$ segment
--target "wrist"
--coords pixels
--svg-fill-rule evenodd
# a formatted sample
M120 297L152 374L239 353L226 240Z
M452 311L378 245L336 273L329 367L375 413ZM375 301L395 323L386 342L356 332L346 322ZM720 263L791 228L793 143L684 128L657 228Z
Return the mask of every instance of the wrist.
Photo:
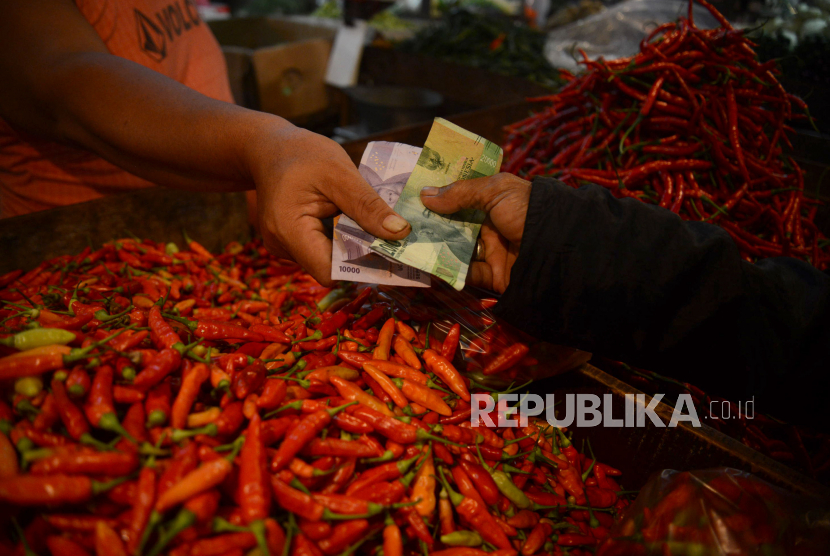
M300 129L284 119L274 115L263 113L253 112L256 116L254 121L247 124L242 138L237 143L239 150L236 159L240 161L239 171L243 178L250 184L254 186L262 182L266 176L271 175L281 163L294 137Z

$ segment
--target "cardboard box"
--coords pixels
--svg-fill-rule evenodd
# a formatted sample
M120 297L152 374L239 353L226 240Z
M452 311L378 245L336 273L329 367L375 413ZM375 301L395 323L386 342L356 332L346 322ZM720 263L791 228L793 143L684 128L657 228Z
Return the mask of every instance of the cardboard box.
M324 80L330 51L337 27L317 25L273 17L241 18L209 23L225 54L233 94L237 104L275 114L290 120L295 120L326 110L329 105L329 97Z

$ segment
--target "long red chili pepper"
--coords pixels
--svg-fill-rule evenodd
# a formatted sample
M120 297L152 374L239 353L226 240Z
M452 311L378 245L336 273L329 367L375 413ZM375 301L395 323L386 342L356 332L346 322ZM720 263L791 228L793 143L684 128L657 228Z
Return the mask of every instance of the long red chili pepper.
M0 500L12 504L23 506L35 506L69 504L79 504L90 500L93 496L114 486L117 482L105 483L95 481L84 475L51 474L46 476L22 475L11 478L0 480Z

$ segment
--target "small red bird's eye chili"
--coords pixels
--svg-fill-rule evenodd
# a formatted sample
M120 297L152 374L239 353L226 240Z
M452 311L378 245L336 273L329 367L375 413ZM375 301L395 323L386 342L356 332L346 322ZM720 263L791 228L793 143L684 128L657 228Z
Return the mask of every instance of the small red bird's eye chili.
M465 380L450 362L447 358L431 349L426 349L423 354L424 359L429 370L442 379L449 388L462 399L466 401L470 401L470 394Z
M81 367L77 366L69 372L69 374L64 382L65 387L69 395L74 398L79 398L85 396L90 390L92 382L87 371Z
M184 375L179 392L171 407L170 420L171 427L178 429L185 428L187 421L187 417L196 398L203 383L208 380L210 373L208 367L202 363L197 363Z
M226 458L221 458L204 464L187 474L178 482L162 493L157 499L154 510L160 514L194 496L210 489L221 483L232 470L232 465Z
M484 505L469 496L464 496L452 490L443 474L443 470L439 467L439 477L455 508L457 513L469 523L471 527L479 533L484 540L499 548L509 549L513 548L507 536Z
M148 323L153 333L157 339L157 346L161 349L175 349L180 352L185 347L180 337L174 330L165 320L158 305L154 304L150 309L148 313Z
M113 398L113 368L107 364L98 368L87 398L85 408L86 415L90 423L99 428L120 434L133 443L136 443L135 439L127 432L119 422L116 414Z
M389 358L392 340L395 330L395 321L393 318L389 318L382 327L379 334L376 347L373 353L373 359L388 360Z
M276 502L279 506L288 511L310 521L315 522L321 520L325 509L323 505L315 501L310 495L293 488L288 485L275 475L272 475L270 480L273 494Z
M148 391L145 399L145 412L147 416L147 427L151 427L160 426L166 423L170 415L172 409L171 404L172 394L169 382L164 381L155 386Z
M243 399L252 393L256 392L264 384L266 377L266 370L265 366L262 362L258 360L235 374L230 387L237 399Z
M83 413L69 398L67 394L63 383L53 378L51 384L51 388L60 417L64 425L72 438L78 440L89 433L89 425Z
M529 347L522 343L517 343L502 352L497 357L493 358L483 370L483 374L488 375L496 374L504 371L510 368L522 360L529 351Z
M452 410L436 391L429 388L406 379L399 379L397 378L392 381L399 387L401 391L410 401L414 402L443 416L452 416Z
M453 361L460 339L460 324L455 323L450 329L442 345L441 355L450 362Z
M331 422L332 416L352 404L351 403L332 409L317 411L307 416L292 430L288 434L280 445L279 449L270 462L270 471L275 473L288 466L296 454L307 444L327 425Z
M181 354L176 349L162 349L141 372L139 372L133 382L133 387L140 389L146 390L161 382L168 375L178 369L181 363Z

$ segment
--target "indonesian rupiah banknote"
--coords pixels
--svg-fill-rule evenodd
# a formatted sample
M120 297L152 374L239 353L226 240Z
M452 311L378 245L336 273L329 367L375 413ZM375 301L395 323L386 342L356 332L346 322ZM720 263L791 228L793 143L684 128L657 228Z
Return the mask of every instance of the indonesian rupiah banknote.
M420 190L426 186L443 187L456 181L494 175L500 167L503 153L499 146L441 118L436 118L415 167L394 206L395 211L411 224L412 232L403 240L391 242L377 239L370 245L373 250L395 260L437 276L460 291L464 286L480 227L486 215L481 211L474 209L463 209L451 215L440 215L427 209L420 200Z
M364 231L354 220L342 214L337 220L334 230L332 256L332 280L343 280L401 286L428 287L430 283L430 276L421 270L384 257L371 250L371 245L375 237ZM421 152L421 148L399 143L383 142L370 142L364 152L359 167L359 172L389 206L394 206L416 164Z

